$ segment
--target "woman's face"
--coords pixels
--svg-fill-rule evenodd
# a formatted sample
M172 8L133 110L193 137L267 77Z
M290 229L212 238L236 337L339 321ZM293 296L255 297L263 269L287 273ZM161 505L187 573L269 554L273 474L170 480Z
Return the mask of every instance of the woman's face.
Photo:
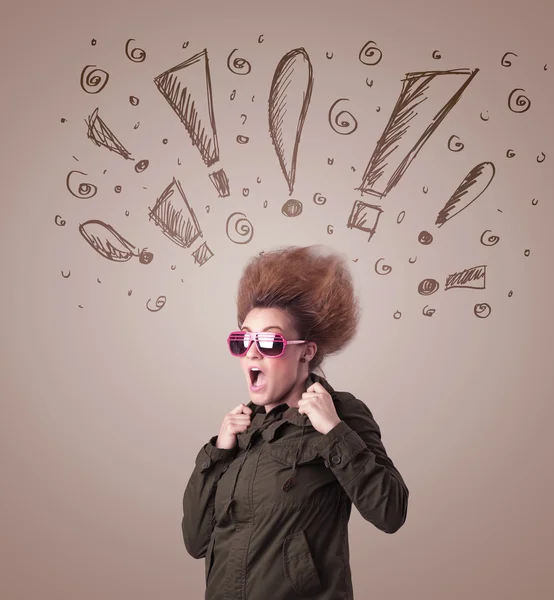
M309 373L309 361L315 354L317 347L314 343L287 345L283 354L279 357L266 357L259 352L254 342L246 354L240 360L252 402L257 405L265 406L267 412L279 404L286 402L290 406L297 406L297 402L305 391L304 386ZM287 341L299 339L298 334L289 316L285 311L275 308L255 308L249 312L243 324L242 331L260 332L264 331L281 333ZM261 370L257 381L259 389L253 388L250 370L253 366ZM302 356L306 356L306 362L299 361Z

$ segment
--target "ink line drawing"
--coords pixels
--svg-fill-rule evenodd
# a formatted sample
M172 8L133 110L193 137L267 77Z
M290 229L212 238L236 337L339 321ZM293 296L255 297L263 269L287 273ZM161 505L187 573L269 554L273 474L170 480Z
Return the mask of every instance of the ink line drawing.
M445 286L445 290L456 288L477 289L485 289L486 285L485 278L486 280L486 265L480 265L478 266L472 267L456 273L448 275Z
M331 127L335 132L341 135L349 135L355 132L358 127L358 123L354 116L349 111L343 110L335 114L333 114L335 106L340 102L350 100L346 98L340 98L333 103L330 108L328 114L328 120ZM346 120L342 120L344 114L350 118Z
M431 244L434 238L433 237L431 233L427 231L422 231L418 236L418 242L422 244L423 245L427 245Z
M374 41L369 41L361 48L359 55L359 59L362 64L370 66L374 66L378 64L382 59L383 54L381 50L376 46Z
M216 189L219 197L226 197L230 195L229 181L225 172L223 169L209 173L209 178Z
M254 232L254 228L251 222L247 218L245 214L240 212L233 212L228 218L226 224L226 233L228 238L233 242L237 244L245 244L251 242ZM234 227L234 231L245 238L244 240L239 240L241 239L230 235L230 230ZM232 222L233 218L238 216L239 218Z
M155 304L155 308L150 308L149 303L150 305L151 299L148 300L146 304L146 308L151 312L157 312L163 308L165 306L166 302L166 296L161 296L157 297Z
M129 96L129 101L132 106L138 106L139 102L140 102L138 98L134 96Z
M79 231L83 237L96 252L108 260L118 262L125 262L129 260L133 257L138 257L141 264L149 264L153 259L154 255L145 248L137 252L137 248L122 236L110 225L99 220L89 220L84 223L79 225Z
M423 308L422 313L423 315L428 317L432 317L436 310L431 308L428 308L428 305L427 305Z
M491 313L491 308L489 304L487 303L479 303L474 305L474 314L479 318L487 318Z
M397 217L397 224L401 224L403 221L405 217L406 211L402 210Z
M137 173L141 173L148 168L149 164L149 160L145 159L144 159L135 164L134 168Z
M515 113L523 113L529 110L531 106L531 102L529 98L524 94L520 94L513 100L514 95L518 92L524 92L525 90L521 88L515 88L510 94L508 100L508 106L511 111Z
M513 150L514 149L508 149L506 153L506 157L508 158L512 158L515 157L516 154L515 153Z
M96 94L102 91L107 84L110 76L107 72L96 67L96 65L88 65L81 71L80 83L81 88L88 94ZM91 71L88 69L94 69Z
M95 196L98 190L97 186L93 184L86 182L80 182L77 188L73 186L70 180L73 174L79 174L88 177L87 173L75 170L69 172L66 178L66 186L70 193L77 198L83 199L87 199L91 198Z
M434 50L432 54L432 58L437 60L442 58L442 55L441 55L439 50Z
M130 39L126 42L125 49L125 54L132 62L139 63L144 61L146 57L146 53L142 48L135 47L129 52L129 46L131 42L135 41L135 39Z
M393 315L393 318L396 320L400 319L402 315L402 313L401 312L397 310Z
M485 230L482 234L480 238L481 245L482 244L486 246L493 246L497 244L500 238L498 236L494 235L489 236L485 242L483 238L486 234L487 233L492 231L490 230Z
M313 202L317 205L321 205L325 204L327 199L319 193L315 193L313 197Z
M71 270L70 272L69 270L67 275L65 275L62 269L61 274L63 278L69 278L71 274Z
M460 140L460 138L456 135L452 135L449 139L447 145L448 149L454 152L458 152L462 150L465 146L464 145ZM459 140L452 144L452 142L455 139Z
M428 278L420 282L418 289L418 293L421 295L428 296L436 292L440 288L438 281L432 278Z
M510 67L512 64L512 62L506 58L506 57L510 55L516 57L518 57L518 55L512 52L506 52L502 57L500 61L502 66L506 67Z
M483 115L483 110L480 114L480 118L484 121L488 121L490 117L487 115L486 119Z
M194 263L201 266L207 262L214 255L212 251L208 246L205 240L192 254L194 259Z
M354 228L369 233L368 243L371 240L375 233L381 215L383 211L380 206L366 203L360 200L356 200L353 205L353 207L347 222L347 227L351 229Z
M302 203L299 200L291 198L284 203L281 210L282 214L288 217L294 217L298 216L302 213L303 207Z
M479 71L479 69L456 69L444 71L410 72L402 81L402 89L389 119L364 172L361 185L357 189L363 193L373 194L381 198L385 196L396 186L411 163L429 138L457 103L465 90Z
M377 274L381 275L385 275L389 274L392 270L391 266L386 264L381 267L380 266L380 262L386 260L383 258L379 258L376 262L374 266L374 269Z
M98 114L99 109L97 107L85 122L87 123L87 137L99 147L104 147L118 154L127 160L129 159L133 160L130 153L117 138L114 134L108 127Z
M57 226L62 226L62 227L66 225L66 221L59 215L56 215L54 221Z
M541 152L537 157L536 159L538 163L543 163L546 158L546 156L544 152ZM542 155L542 159L541 157Z
M231 63L231 59L234 53L238 51L238 49L234 49L229 55L227 59L227 66L229 70L233 73L237 75L248 75L251 71L251 64L246 59L242 58L235 58Z
M269 129L272 141L284 176L288 184L289 194L293 193L299 144L311 97L313 85L313 70L309 57L304 48L298 48L290 51L282 57L276 68L271 85L268 103Z
M198 220L194 211L190 205L179 181L178 182L174 176L171 182L165 189L157 200L154 206L150 211L149 216L168 238L182 248L188 248L195 242L197 238L203 236Z

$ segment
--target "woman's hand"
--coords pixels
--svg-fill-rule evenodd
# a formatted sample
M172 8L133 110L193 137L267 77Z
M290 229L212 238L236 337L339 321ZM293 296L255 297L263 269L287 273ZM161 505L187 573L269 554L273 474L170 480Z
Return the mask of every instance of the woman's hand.
M231 449L235 447L237 443L237 434L244 431L250 426L252 410L247 406L241 403L227 414L225 415L216 441L216 448Z
M316 430L324 435L336 426L341 421L337 413L331 396L319 382L315 382L302 395L302 399L298 401L298 410L300 414L307 414L311 423Z

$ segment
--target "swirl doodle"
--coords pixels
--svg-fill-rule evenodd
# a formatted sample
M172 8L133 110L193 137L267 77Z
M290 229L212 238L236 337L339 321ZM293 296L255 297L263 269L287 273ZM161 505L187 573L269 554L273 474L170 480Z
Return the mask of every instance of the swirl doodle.
M325 204L327 199L322 195L320 193L316 193L313 197L313 202L317 205L321 205Z
M66 221L59 215L56 215L54 221L57 226L62 226L62 227L66 225Z
M129 96L129 101L132 106L136 106L140 103L139 98L138 98L134 96Z
M455 139L460 140L460 139L457 135L453 135L449 138L448 143L448 149L454 152L458 152L464 149L464 144L460 141L455 142L452 146L451 142Z
M432 56L433 59L438 59L436 60L443 58L438 50L434 50L436 51L433 51Z
M134 168L137 173L141 173L148 168L149 164L149 160L145 159L144 159L140 161L134 166Z
M518 55L512 52L506 52L503 56L501 60L501 65L505 67L510 67L512 64L512 62L506 58L506 57L510 55L516 57L518 57Z
M94 46L97 44L97 40L96 39L92 39L91 41L91 45Z
M328 225L327 228L327 233L329 234L333 234L333 225Z
M393 318L396 320L400 319L402 315L402 313L401 312L397 310L393 315Z
M122 186L121 185L117 185L114 187L114 191L119 194L122 190Z
M71 170L67 176L66 181L66 186L70 193L74 196L81 199L87 199L91 198L96 195L98 190L96 185L86 182L79 183L78 187L75 189L72 185L70 181L71 176L76 173L85 176L89 176L85 173L77 170Z
M533 206L536 206L538 203L538 199L534 198L533 198L531 202Z
M142 48L135 47L129 52L129 46L131 42L136 41L131 38L126 42L125 49L125 53L127 57L133 62L138 63L144 62L146 57L146 53Z
M491 230L485 230L482 234L480 238L480 241L482 245L489 246L493 246L497 244L500 238L496 235L492 235L488 237L487 241L484 241L484 236L489 232L491 232Z
M512 297L513 293L513 290L510 290L508 294L508 297Z
M547 64L545 64L543 68L546 72L547 69Z
M417 258L417 255L412 261L412 258L409 258L408 261L410 264L414 264L416 262Z
M524 252L524 256L528 257L530 254L530 250L528 249L527 248Z
M373 85L373 79L369 80L369 78L366 78L366 84L368 87L372 87Z
M332 129L337 133L343 135L351 135L358 127L358 123L354 116L350 112L343 110L333 116L334 107L341 101L350 101L346 98L340 98L331 105L328 114L329 123ZM346 120L341 120L343 115L351 118Z
M284 203L281 211L284 216L291 217L295 217L301 214L303 209L303 205L299 200L291 198Z
M237 57L231 63L231 59L233 55L238 49L234 49L229 55L227 59L227 66L229 70L233 73L237 75L246 75L250 73L251 69L251 65L246 59Z
M129 216L130 213L127 209L125 212L125 216Z
M326 58L328 59L332 59L334 55L333 53L326 52Z
M378 106L377 105L376 112L380 112L381 108L382 107Z
M161 295L157 298L155 302L155 307L157 308L150 308L149 304L151 301L151 299L148 300L146 304L146 308L151 312L157 312L163 308L165 306L166 302L166 296Z
M429 232L424 230L419 233L418 238L418 242L422 244L423 245L428 245L432 243L433 239L433 235Z
M376 262L374 266L374 268L375 272L379 275L385 275L389 274L392 270L391 266L386 264L382 266L382 270L379 270L380 265L378 264L382 261L386 259L383 258L379 258Z
M513 149L508 149L506 153L507 158L512 158L516 155Z
M486 121L488 121L490 117L489 118L488 113L486 119L483 115L483 112L481 112L480 115L481 120Z
M527 111L531 107L531 102L529 98L523 94L518 95L513 103L513 96L518 92L524 92L525 90L521 88L516 88L510 93L508 101L508 106L511 111L517 113L523 113Z
M435 312L436 312L435 309L429 308L428 309L428 305L427 305L423 308L422 313L423 315L428 317L432 317Z
M249 141L251 139L247 136L242 135L238 135L236 139L236 141L240 144L247 144Z
M401 224L403 221L405 217L406 212L404 210L400 212L397 217L397 224Z
M327 163L328 161L328 165L333 165L334 162L334 158L328 158Z
M381 61L382 57L382 51L376 46L374 41L368 41L362 48L359 54L359 59L362 64L370 66L375 66Z
M230 215L226 223L226 232L227 236L233 243L240 244L245 244L250 242L253 236L254 229L250 221L247 219L245 214L240 212L235 212ZM229 234L231 228L230 226L231 220L236 216L240 216L234 223L234 231L241 236L247 236L245 240L233 239ZM241 224L239 232L239 223Z
M436 292L439 288L439 283L434 279L429 278L421 281L418 287L418 293L421 295L428 296Z
M171 265L171 270L175 270L176 269L176 265Z
M70 278L69 277L71 273L69 270L67 275L64 274L63 269L61 272L62 277L66 278Z
M243 188L242 193L244 197L247 197L248 196L250 191L249 188Z
M140 126L140 121L136 123L134 127L135 130L138 129L139 125Z
M479 318L487 318L491 313L491 308L489 304L487 303L477 303L474 307L474 314Z
M88 65L81 71L80 84L82 89L87 93L92 94L96 94L102 91L108 83L109 75L106 71L96 68L96 65ZM88 69L94 69L91 71Z
M544 152L541 152L537 157L536 159L538 163L543 163L546 158L546 156ZM542 160L540 157L542 154Z

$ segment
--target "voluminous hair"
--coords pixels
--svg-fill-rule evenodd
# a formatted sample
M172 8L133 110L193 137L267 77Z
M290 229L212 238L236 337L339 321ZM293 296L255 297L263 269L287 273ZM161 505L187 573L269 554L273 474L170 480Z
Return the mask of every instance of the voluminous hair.
M327 356L337 353L343 349L355 335L360 317L360 306L354 292L353 282L345 257L322 245L314 245L306 247L288 246L265 252L250 259L243 271L238 287L237 298L237 322L240 330L248 314L253 308L277 308L287 312L301 339L317 343L317 352L310 362L310 371L315 371Z

